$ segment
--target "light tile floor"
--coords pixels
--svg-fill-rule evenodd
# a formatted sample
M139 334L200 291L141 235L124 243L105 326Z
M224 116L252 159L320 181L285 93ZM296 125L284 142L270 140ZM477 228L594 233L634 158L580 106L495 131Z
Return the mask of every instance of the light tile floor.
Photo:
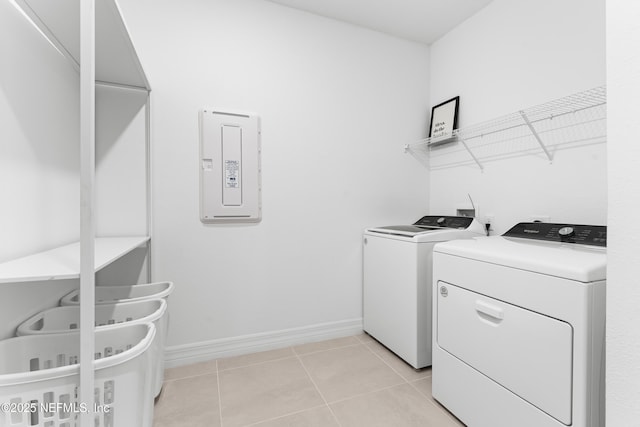
M166 370L163 390L155 406L155 427L238 427L245 426L268 427L350 427L355 426L380 427L455 427L464 426L431 397L431 369L415 370L367 334L206 362Z

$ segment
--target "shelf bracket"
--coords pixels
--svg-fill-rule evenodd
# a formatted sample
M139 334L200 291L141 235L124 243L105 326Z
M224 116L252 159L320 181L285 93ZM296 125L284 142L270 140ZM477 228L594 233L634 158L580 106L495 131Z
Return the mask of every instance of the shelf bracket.
M536 139L540 146L543 150L551 164L553 160L552 156L544 144L539 135L529 120L525 112L521 110L519 112L527 126L528 126L533 135Z
M484 167L470 149L466 143L463 138L458 137L458 139L463 145L467 151L473 159L480 169L482 171L484 171Z

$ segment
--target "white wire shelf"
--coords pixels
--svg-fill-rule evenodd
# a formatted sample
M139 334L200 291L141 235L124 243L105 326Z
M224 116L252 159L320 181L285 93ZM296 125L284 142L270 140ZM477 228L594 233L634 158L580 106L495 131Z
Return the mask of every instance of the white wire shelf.
M405 150L431 170L435 170L461 166L476 165L482 170L486 162L528 155L539 156L552 163L554 155L557 151L586 145L606 143L606 87L602 86L542 104L488 121L455 130L452 138L446 141L434 140L427 138L405 146Z

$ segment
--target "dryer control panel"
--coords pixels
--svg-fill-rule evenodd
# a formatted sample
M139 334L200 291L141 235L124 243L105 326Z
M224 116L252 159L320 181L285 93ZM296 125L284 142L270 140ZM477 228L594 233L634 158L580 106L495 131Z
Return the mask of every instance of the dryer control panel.
M607 235L607 226L566 224L535 222L524 222L516 225L502 235L505 237L513 237L555 242L570 243L588 245L606 247Z

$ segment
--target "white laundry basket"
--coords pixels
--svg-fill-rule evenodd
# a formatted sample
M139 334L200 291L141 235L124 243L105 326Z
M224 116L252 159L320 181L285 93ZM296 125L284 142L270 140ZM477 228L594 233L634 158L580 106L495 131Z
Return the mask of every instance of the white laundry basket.
M0 427L29 426L54 427L75 427L79 422L80 412L87 410L86 403L78 401L79 369L78 363L80 344L79 331L65 333L24 336L0 341ZM153 420L153 401L149 350L155 335L155 326L151 323L124 325L95 331L95 383L96 427L129 427L134 426L151 427Z
M95 325L98 329L111 328L124 322L139 323L153 323L156 328L156 334L150 351L152 355L151 360L154 377L153 393L156 397L161 391L164 375L164 349L168 323L167 302L162 299L153 299L128 302L122 302L96 305L95 310ZM78 328L80 319L80 305L56 307L39 313L22 323L17 330L17 336L40 334L63 333Z
M95 300L96 304L145 300L162 298L167 299L174 289L174 283L168 282L157 282L146 284L129 285L107 286L95 286ZM75 290L63 297L60 302L61 306L75 305L79 304L79 290Z

